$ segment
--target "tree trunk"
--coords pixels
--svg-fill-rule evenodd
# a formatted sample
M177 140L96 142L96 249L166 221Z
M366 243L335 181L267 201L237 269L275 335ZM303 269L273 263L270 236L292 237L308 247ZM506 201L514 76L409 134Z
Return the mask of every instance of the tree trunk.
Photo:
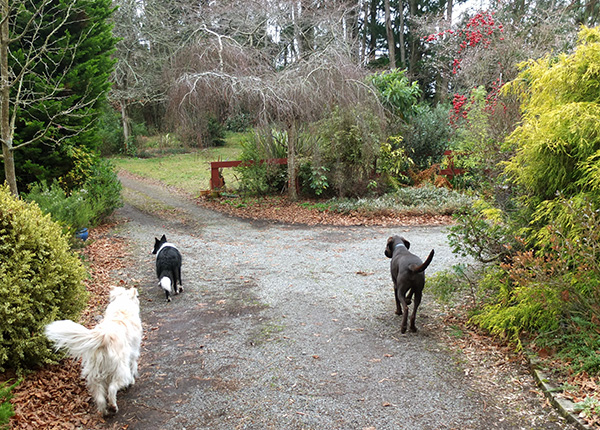
M375 59L376 45L376 36L375 31L377 24L377 6L378 0L373 0L370 2L369 11L370 18L369 23L369 29L370 29L368 49L368 61L371 61Z
M0 139L2 148L5 176L6 181L10 187L10 191L16 196L18 196L18 191L14 159L13 146L13 131L10 122L10 95L9 78L8 55L9 33L9 20L7 19L9 8L8 0L0 0L0 17L2 20L0 22Z
M129 141L130 137L131 134L129 124L129 119L127 111L127 103L123 100L120 101L121 113L121 118L122 122L124 142L126 146Z
M392 70L396 68L395 51L395 45L394 34L391 19L390 5L389 0L384 0L385 14L385 22L386 32L388 44L388 51L389 55L390 69Z
M443 64L440 66L440 70L436 79L436 90L435 99L438 103L446 101L449 85L449 77L451 66L447 64ZM446 17L444 21L444 28L452 28L452 22L453 0L448 0L447 8L446 13Z
M399 25L399 39L400 59L401 67L404 68L406 67L406 50L404 36L404 26L405 28L404 19L404 5L402 0L398 1Z
M412 26L409 21L410 30L409 33L411 37L410 37L409 41L410 45L410 57L408 67L410 75L415 76L417 71L417 66L421 58L422 54L420 51L420 40L416 36L416 32L413 25ZM408 0L409 8L409 15L411 20L415 20L418 15L418 0Z
M288 125L288 154L287 158L288 174L288 196L291 201L296 201L298 197L297 192L295 159L296 135L296 122L292 120Z

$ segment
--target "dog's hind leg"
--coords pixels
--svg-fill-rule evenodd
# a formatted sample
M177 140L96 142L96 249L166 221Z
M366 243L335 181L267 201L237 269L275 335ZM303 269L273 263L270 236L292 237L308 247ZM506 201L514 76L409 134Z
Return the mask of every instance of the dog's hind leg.
M422 295L420 292L416 292L414 296L414 305L410 320L410 331L413 332L417 332L417 329L415 324L416 314L421 301Z
M88 388L96 404L98 410L102 415L106 416L108 413L106 398L106 389L105 385L103 381L88 381Z
M407 329L408 310L408 306L405 299L404 294L400 294L400 298L402 310L402 318L401 329L401 333L405 333Z
M178 293L183 292L182 282L181 275L181 267L177 267L175 271L175 283L174 281L175 287L175 291ZM179 287L177 287L177 283L179 283Z
M409 288L405 295L407 305L411 305L412 302L413 290L412 288Z
M135 383L135 379L138 375L138 357L134 355L130 358L130 365L131 381L128 385L132 385Z
M116 401L116 397L118 389L118 385L114 382L109 385L108 390L108 404L107 409L113 414L118 412L117 402Z
M395 299L396 305L396 314L398 315L402 315L402 309L400 300L398 294L398 289L396 288L394 288Z

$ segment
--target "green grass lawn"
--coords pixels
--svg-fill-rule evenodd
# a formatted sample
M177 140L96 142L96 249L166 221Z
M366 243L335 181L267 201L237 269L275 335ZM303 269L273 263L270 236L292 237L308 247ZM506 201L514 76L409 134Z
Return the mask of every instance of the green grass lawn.
M238 135L233 135L227 141L226 146L199 150L190 153L174 154L151 158L117 157L112 159L117 168L140 176L157 180L169 185L175 186L196 195L199 191L209 189L210 183L210 162L217 161L237 160L241 151ZM226 168L222 171L227 185L235 188L236 179L234 169Z

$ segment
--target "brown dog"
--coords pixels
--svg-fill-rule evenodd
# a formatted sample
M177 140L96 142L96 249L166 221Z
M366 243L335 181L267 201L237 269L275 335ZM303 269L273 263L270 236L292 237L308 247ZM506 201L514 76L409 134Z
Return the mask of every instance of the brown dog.
M388 239L385 254L388 258L391 258L391 274L394 285L395 298L396 304L396 314L404 316L402 317L401 333L405 333L407 328L408 307L414 294L414 305L410 321L410 329L413 333L417 331L415 324L416 313L421 301L425 280L424 271L431 262L434 255L434 250L431 251L425 262L409 251L410 244L406 239L401 236L393 236Z

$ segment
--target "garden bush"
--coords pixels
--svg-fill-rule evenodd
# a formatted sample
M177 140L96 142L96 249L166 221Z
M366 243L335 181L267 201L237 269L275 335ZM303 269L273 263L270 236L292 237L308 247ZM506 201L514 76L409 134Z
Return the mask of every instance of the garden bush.
M33 185L28 193L23 193L22 196L25 201L34 202L41 208L43 212L50 215L53 221L57 222L62 228L64 234L69 235L85 227L90 227L90 223L94 216L94 211L85 194L80 191L73 192L69 196L56 181L49 186L44 182Z
M447 215L452 214L472 202L470 197L462 193L444 188L438 188L431 186L411 187L400 188L396 192L390 193L374 198L334 198L327 202L330 210L342 213L347 213L353 211L370 214L393 214L398 213L420 215Z
M241 160L247 162L235 168L241 177L241 186L242 190L252 195L263 195L271 193L279 193L286 187L287 181L287 169L285 165L278 165L258 162L261 160L279 158L285 158L287 155L287 133L271 129L257 129L254 133L247 138L241 141L242 152L240 156Z
M322 146L320 150L320 165L313 164L313 168L326 167L326 172L327 182L336 196L341 197L349 196L354 197L362 196L368 193L375 177L382 138L381 123L375 114L360 108L346 109L336 108L329 116L315 124L316 132L320 138L319 141Z
M65 233L70 234L84 227L92 227L99 224L103 219L111 214L114 210L122 205L121 192L122 186L115 172L112 164L108 160L97 158L87 167L84 175L85 179L73 183L78 184L81 188L70 191L66 191L57 181L49 185L43 182L32 185L28 193L23 193L22 198L27 201L35 201L44 213L50 213L53 220L61 224Z
M123 204L121 195L122 185L119 180L113 164L109 160L103 159L98 159L96 163L92 165L90 173L81 190L86 196L91 205L94 212L94 217L90 225L94 226L112 213Z
M408 124L404 127L402 146L405 150L407 155L412 159L417 169L423 170L428 168L435 163L440 163L443 157L444 152L448 147L450 143L451 129L448 118L449 107L445 105L440 104L432 108L424 102L415 107L415 114L408 118Z
M456 223L450 229L448 239L454 253L466 257L470 257L482 263L502 262L507 260L518 251L523 249L523 244L518 237L518 224L505 212L493 206L482 199L474 199L470 205L466 205L455 212L454 216Z
M523 120L510 136L507 142L515 152L515 156L506 164L506 171L521 195L521 199L528 209L535 212L528 234L529 243L542 248L548 242L545 226L560 223L564 228L576 223L572 216L579 217L579 211L571 212L557 201L563 197L581 202L587 199L600 208L600 95L600 73L600 27L592 29L584 27L579 34L578 45L574 53L549 56L522 64L523 69L518 78L506 85L505 91L520 96ZM567 227L565 234L571 234Z
M35 203L27 203L14 197L10 192L8 186L0 186L0 371L10 368L20 371L52 360L55 355L43 333L44 326L51 321L59 319L70 319L77 320L86 303L87 293L82 282L86 275L86 271L78 256L72 253L67 240L58 224L52 221L49 215L44 215Z
M510 339L518 346L531 335L535 336L534 345L555 352L569 363L574 371L585 371L591 374L600 374L600 334L597 329L600 324L600 262L597 257L600 246L600 214L590 202L586 207L574 206L568 201L562 200L567 211L577 211L576 222L571 228L581 233L577 238L570 237L562 227L547 226L549 245L543 249L521 251L512 256L511 260L499 267L503 275L489 280L488 288L495 291L494 299L473 316L472 321L493 333Z
M0 429L7 429L9 428L8 424L11 417L14 416L14 409L12 403L9 401L13 398L12 391L18 384L19 386L20 381L18 381L13 384L9 386L9 382L5 382L0 384Z

